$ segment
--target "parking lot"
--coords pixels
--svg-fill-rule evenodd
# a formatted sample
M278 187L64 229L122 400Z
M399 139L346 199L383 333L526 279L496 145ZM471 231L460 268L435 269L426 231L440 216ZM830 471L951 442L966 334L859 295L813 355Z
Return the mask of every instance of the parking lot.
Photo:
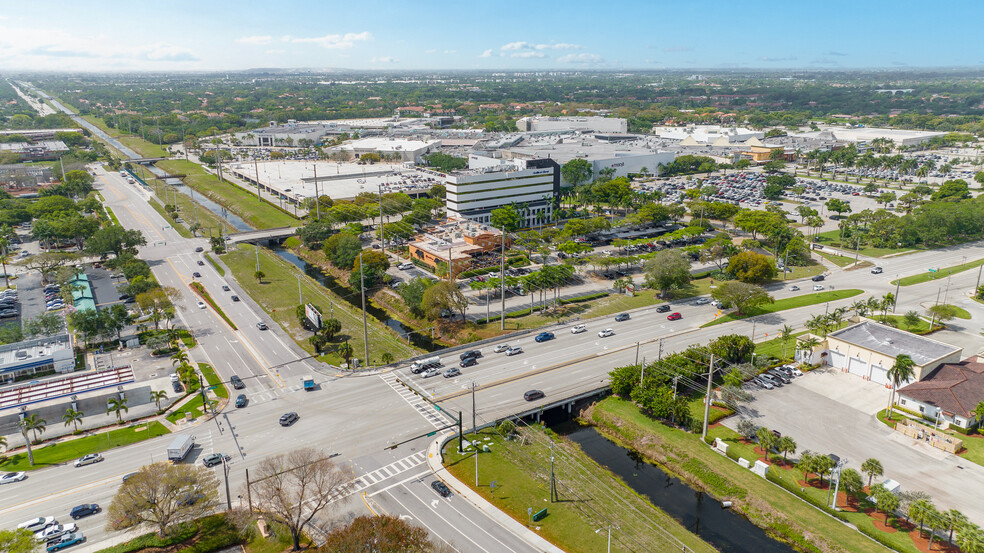
M888 405L889 391L885 387L833 369L818 369L774 390L750 389L755 399L748 404L746 416L758 425L776 430L795 439L797 443L797 454L807 450L822 453L833 453L846 460L848 467L859 469L865 459L874 458L880 460L885 470L884 478L896 479L906 490L922 490L930 494L941 508L958 508L973 520L984 520L984 506L978 499L984 491L984 467L903 436L876 419L875 413ZM733 429L740 417L731 417L723 423Z

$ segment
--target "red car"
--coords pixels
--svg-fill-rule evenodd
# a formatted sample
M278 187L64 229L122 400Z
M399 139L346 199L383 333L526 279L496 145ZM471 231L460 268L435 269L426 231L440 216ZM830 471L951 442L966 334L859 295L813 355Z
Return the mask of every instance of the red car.
M667 316L667 319L672 321L682 319L682 316L680 312L675 312Z

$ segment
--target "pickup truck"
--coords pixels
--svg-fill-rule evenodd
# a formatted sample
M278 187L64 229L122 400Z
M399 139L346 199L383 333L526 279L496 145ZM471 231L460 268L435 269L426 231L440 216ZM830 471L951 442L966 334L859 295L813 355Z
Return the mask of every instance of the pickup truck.
M313 391L315 388L315 384L314 380L312 376L306 376L302 378L302 384L305 391Z

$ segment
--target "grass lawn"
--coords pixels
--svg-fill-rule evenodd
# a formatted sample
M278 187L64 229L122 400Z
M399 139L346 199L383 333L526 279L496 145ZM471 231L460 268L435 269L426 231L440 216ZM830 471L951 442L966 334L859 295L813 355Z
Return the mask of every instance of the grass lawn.
M604 433L610 434L694 484L709 490L717 496L724 496L715 490L730 490L728 497L736 497L733 506L771 534L799 545L801 550L828 550L832 548L859 553L889 552L886 547L874 542L843 523L825 514L815 507L780 489L776 485L756 476L725 457L710 450L697 435L666 426L643 415L635 405L628 401L613 397L596 404L590 415ZM914 553L918 551L906 533L889 534L875 529L871 517L862 513L843 513L845 518L873 534L877 534L900 551ZM709 437L720 437L729 442L729 455L743 456L751 460L756 458L750 447L739 442L740 436L726 427L716 426L709 430ZM796 469L773 469L769 471L795 490L799 490L803 474ZM806 495L815 496L822 503L825 491L806 486Z
M170 222L171 227L175 229L178 233L178 234L184 238L192 238L193 234L181 223L173 222L156 197L152 197L149 201L150 206L162 216L166 221Z
M179 553L208 553L224 549L242 543L244 540L235 526L229 523L224 514L208 516L174 526L165 538L160 538L155 530L114 546L97 551L96 553L134 553L145 550Z
M207 253L203 255L209 263L216 271L220 276L225 277L225 269L215 261L215 259L209 254Z
M74 439L67 439L50 443L43 443L33 447L33 453L36 464L32 467L29 463L26 451L21 451L9 457L7 461L0 463L0 470L7 471L21 471L32 470L67 462L91 453L101 452L170 433L163 425L157 422L152 422L149 427L145 424L140 424L134 427L122 428Z
M145 140L139 136L122 133L120 130L111 128L106 125L105 121L98 117L87 115L82 118L98 127L109 136L116 139L122 144L144 157L167 157L168 155L165 149L159 145L149 141Z
M827 245L847 251L853 252L855 248L855 244L847 243L842 244L840 236L840 230L831 230L816 235L816 242ZM924 249L916 246L901 248L879 248L867 246L862 246L859 254L871 257L882 257L887 255L905 252L914 252Z
M221 379L210 365L206 363L198 363L198 366L205 379L213 390L217 397L224 398L229 398L228 390Z
M878 322L886 322L892 326L917 334L923 335L931 332L930 326L930 322L921 317L918 323L911 326L906 322L903 315L888 315L884 318L879 314L875 314L870 317ZM933 330L938 330L946 328L938 322Z
M302 275L301 286L305 301L321 306L324 317L329 318L332 309L335 317L343 326L333 345L348 342L353 349L354 356L361 359L364 355L362 313L308 276L301 270L264 248L259 249L261 270L265 275L260 284L254 277L256 262L256 247L246 244L239 244L236 249L222 255L222 259L238 282L245 290L267 313L274 320L282 326L305 351L314 354L314 350L308 339L311 333L302 328L296 316L298 275ZM371 317L368 319L371 361L378 364L382 355L387 352L393 355L394 359L402 359L416 355L420 352L379 321ZM324 361L335 364L342 363L342 358L336 354L332 353L322 357Z
M193 398L179 408L169 413L166 417L171 423L175 423L185 418L187 413L191 413L191 418L192 420L196 419L203 414L203 400L200 392L194 394Z
M756 343L755 350L756 355L780 359L791 360L795 351L796 337L807 333L809 331L802 331L791 334L787 341L785 351L786 355L783 359L783 348L782 339L778 337L762 342Z
M217 176L207 173L200 165L184 160L166 160L156 164L169 173L187 175L182 179L185 184L227 208L255 228L259 229L301 225L300 220L266 201L258 201L256 196L229 182L220 182Z
M844 267L848 265L853 264L855 260L851 257L844 256L827 253L818 250L814 252L829 261L833 263L839 267Z
M270 536L267 538L262 537L258 531L253 532L253 535L249 541L244 544L245 553L283 553L292 548L292 541L290 536L290 532L277 522L268 518L265 519ZM300 541L303 550L311 546L310 540L303 536Z
M928 272L929 266L926 272L906 277L892 281L891 284L897 284L901 286L907 286L940 279L946 278L951 275L979 267L984 264L984 258L950 267L939 268L934 272Z
M620 529L612 534L612 551L679 551L678 539L693 551L714 551L711 547L683 527L674 519L628 489L622 481L584 455L577 447L563 440L556 440L538 427L523 427L521 431L528 440L521 444L519 440L508 441L491 429L465 438L487 445L492 451L478 454L479 486L475 487L475 453L458 454L455 441L445 449L445 467L461 482L524 525L529 523L528 507L535 513L544 508L548 509L547 517L533 523L533 531L569 553L586 553L606 550L607 532L596 533L597 529L607 526L609 520L616 521ZM561 502L549 502L550 444L554 444L556 475ZM665 528L676 540L667 537L658 531L658 527ZM489 486L492 480L499 482L494 494Z
M765 304L749 309L747 314L739 317L732 313L723 316L701 326L705 327L759 315L807 306L853 297L863 293L861 289L846 289L811 293L778 300L771 304Z
M197 221L202 227L199 233L203 236L222 233L226 234L237 232L236 228L224 219L196 202L188 195L177 192L174 188L164 184L154 178L154 175L142 166L135 166L133 171L145 181L155 193L156 199L162 204L154 207L183 237L189 238L193 235L187 227ZM167 214L162 207L165 201L172 204L176 201L178 208L178 215L182 219L181 223L174 222Z

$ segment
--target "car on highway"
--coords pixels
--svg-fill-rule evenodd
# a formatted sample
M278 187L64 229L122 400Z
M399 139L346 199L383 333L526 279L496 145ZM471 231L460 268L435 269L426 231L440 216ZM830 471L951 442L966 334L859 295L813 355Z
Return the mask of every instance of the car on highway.
M221 453L214 453L204 457L202 460L203 464L206 468L210 468L216 465L222 464L224 457Z
M102 508L97 504L82 504L72 508L70 515L73 520L77 520L100 512Z
M817 282L823 281L825 280L825 276L821 274L820 275L816 275L811 279L812 281Z
M57 523L57 522L53 516L47 517L40 517L29 520L19 524L17 528L20 529L25 529L33 532L37 532Z
M626 321L630 319L630 315L627 313L623 313L616 315L616 316L614 320L617 322L622 322Z
M534 389L535 390L530 390L524 393L524 400L529 401L534 401L542 398L546 396L543 391Z
M710 299L705 297L702 297L697 299L694 303L696 305L702 305L709 304L711 300Z
M241 408L245 407L248 403L248 399L245 394L241 394L237 396L235 403L235 408Z
M478 364L477 358L473 357L468 357L459 362L459 366L463 368L474 366ZM447 373L444 374L447 376Z
M198 266L204 266L204 262L202 260L198 260L197 263Z
M196 253L200 253L204 251L203 247L199 247L201 246L197 247L196 246L195 251Z
M874 274L879 274L883 273L883 268L878 266L872 268L871 273Z
M789 291L798 291L801 289L798 287L799 286L793 285L788 288Z
M431 487L442 497L446 498L452 495L451 491L446 484L438 480L436 480L431 483Z
M519 346L514 346L512 347L511 347L505 352L507 356L511 356L516 355L523 353L523 349Z
M667 320L673 321L682 319L682 314L678 312L675 312L667 316Z
M41 531L37 532L35 535L36 539L41 542L47 542L55 539L65 534L76 532L78 529L77 524L71 523L70 524L64 525L58 524L50 526Z
M0 484L5 484L22 481L27 478L26 472L9 472L0 475Z
M507 344L499 344L494 347L493 350L495 353L499 353L506 352L511 348L511 346Z
M586 332L587 329L585 324L578 324L571 328L571 333L573 334L577 334L581 333Z
M817 284L813 286L813 291L820 291L824 290L824 286L819 284Z
M542 332L533 339L538 343L547 341L551 340L555 338L554 334L550 332Z
M230 291L230 287L227 285L222 285L221 289L226 292Z
M256 327L260 330L267 330L268 326L262 321L256 323Z
M598 336L601 338L613 336L615 335L615 331L610 328L608 328L598 332Z
M466 352L465 352L460 355L460 360L464 361L469 358L473 358L477 359L483 357L483 356L480 350L471 350Z
M196 278L201 278L201 274L198 272L193 272L193 277Z
M434 367L427 370L422 373L422 378L430 378L441 374L441 369L437 367Z
M241 378L234 374L230 378L230 382L235 389L241 389L245 388L245 385Z
M236 295L232 295L231 298L233 302L239 302L240 300L240 298Z
M284 427L290 426L296 422L300 418L296 412L288 412L281 416L279 420L279 424Z
M46 548L49 553L60 550L85 541L84 535L80 532L76 532L74 533L66 534L60 537L55 541L49 542Z
M443 374L444 378L450 378L461 375L461 371L456 367L452 367L446 370L445 370ZM469 358L473 360L475 358Z
M74 461L74 465L76 468L85 466L103 461L104 459L101 454L97 453L93 453L84 456Z
M667 312L670 311L671 307L669 304L664 304L662 305L661 305L656 308L656 312L661 313Z

